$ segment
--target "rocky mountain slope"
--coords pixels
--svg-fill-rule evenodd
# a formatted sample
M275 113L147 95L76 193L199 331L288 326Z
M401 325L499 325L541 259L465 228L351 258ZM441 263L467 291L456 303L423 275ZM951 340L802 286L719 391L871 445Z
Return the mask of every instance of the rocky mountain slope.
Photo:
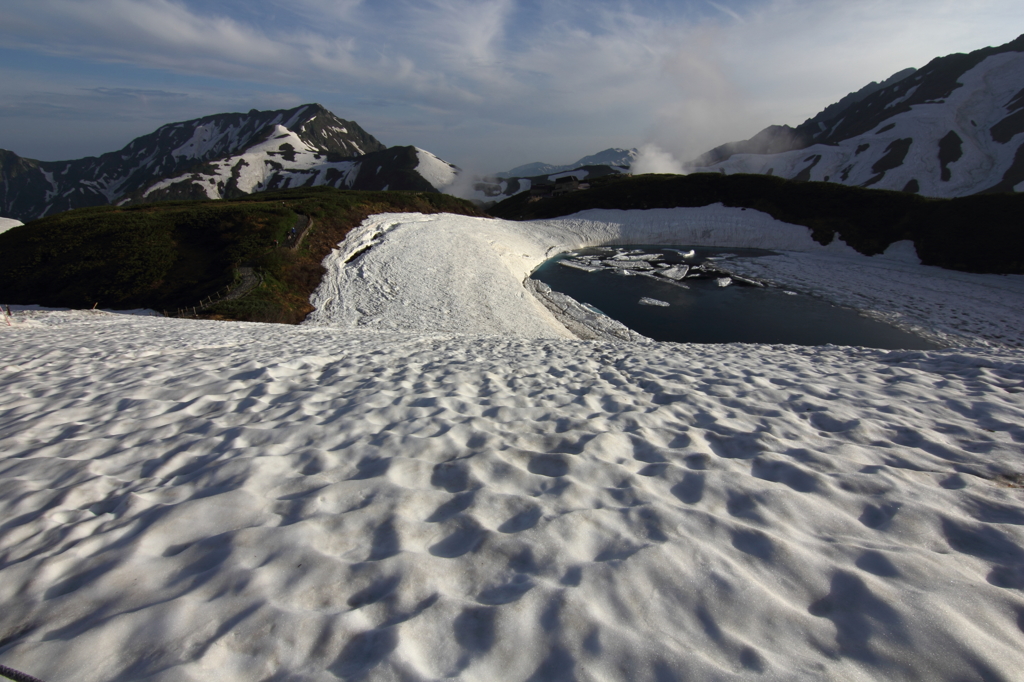
M712 150L689 164L693 170L776 175L790 179L822 181L919 193L929 196L952 197L987 192L1024 191L1024 35L1006 45L938 58L919 70L903 70L882 83L874 83L830 106L798 127L770 126L749 140L726 144Z
M221 114L163 126L151 134L135 139L120 151L73 161L45 162L20 157L12 152L0 149L0 215L26 221L74 208L112 204L127 204L169 199L206 198L230 198L261 191L294 187L329 185L337 188L372 190L397 189L436 191L453 180L457 169L429 153L411 146L388 148L354 122L341 119L316 103L287 110Z

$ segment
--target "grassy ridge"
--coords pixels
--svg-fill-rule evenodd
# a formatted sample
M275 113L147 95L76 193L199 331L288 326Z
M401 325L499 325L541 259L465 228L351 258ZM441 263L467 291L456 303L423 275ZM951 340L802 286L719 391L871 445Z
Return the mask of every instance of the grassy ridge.
M593 180L591 189L533 202L524 192L489 208L489 213L500 218L520 220L554 218L593 208L620 209L641 209L703 206L720 202L726 206L756 209L785 222L810 227L814 240L826 245L837 237L867 256L883 252L893 241L912 240L923 263L962 271L1024 274L1024 194L991 194L948 199L933 199L907 193L857 188L834 183L798 182L762 175L728 175L705 173L686 176L668 175L610 176Z
M212 318L297 323L311 310L308 298L322 277L321 261L352 229L370 215L383 212L446 212L481 215L470 203L434 192L354 192L321 187L263 193L228 201L178 201L123 207L99 207L74 210L41 219L0 234L0 299L5 303L81 308L94 306L117 309L147 307L159 310L190 306L234 281L237 266L251 265L262 273L265 283L241 299L221 303L205 312ZM314 223L298 252L274 246L275 239L282 243L299 215L309 215Z

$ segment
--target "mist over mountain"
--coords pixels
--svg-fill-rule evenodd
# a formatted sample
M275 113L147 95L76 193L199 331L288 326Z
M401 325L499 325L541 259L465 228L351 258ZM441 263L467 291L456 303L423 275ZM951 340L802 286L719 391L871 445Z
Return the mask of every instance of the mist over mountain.
M690 170L775 175L789 179L822 181L919 193L927 196L950 197L980 193L1024 190L1024 35L1005 45L937 58L919 70L906 69L879 83L872 83L840 100L797 127L769 126L748 140L728 143L714 148L688 164Z
M0 150L0 215L26 221L74 208L114 204L128 204L170 199L212 199L229 198L268 190L327 185L344 189L437 191L454 180L457 168L416 147L387 147L353 121L343 120L316 103L287 110L219 114L162 126L153 133L137 138L119 151L72 161L47 162L24 158L11 151Z
M921 69L904 68L883 81L870 83L827 107L798 126L770 125L749 139L721 144L684 165L686 172L746 173L772 175L802 181L819 181L908 192L937 197L953 197L992 192L1024 191L1024 35L1006 44L934 59ZM646 168L643 150L610 149L561 167L540 162L522 165L477 184L477 201L502 200L570 172L582 181L613 172L679 172L662 163L663 171Z

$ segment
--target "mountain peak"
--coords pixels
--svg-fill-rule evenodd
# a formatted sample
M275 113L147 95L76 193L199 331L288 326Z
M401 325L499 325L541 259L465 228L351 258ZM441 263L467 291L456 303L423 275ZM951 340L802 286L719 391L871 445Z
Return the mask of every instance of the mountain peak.
M42 162L18 157L14 152L0 153L0 214L25 221L78 207L169 199L222 198L272 189L325 184L340 188L437 190L415 171L416 161L403 154L382 155L388 148L356 123L342 119L318 103L308 103L289 109L213 114L196 119L166 124L149 134L137 138L120 150L97 157L59 162Z
M947 197L993 192L1024 191L1024 35L1005 45L937 58L918 70L902 70L881 83L872 83L838 101L797 127L771 126L748 140L723 145L694 160L689 166L702 170L729 173L760 173L798 180L821 181Z

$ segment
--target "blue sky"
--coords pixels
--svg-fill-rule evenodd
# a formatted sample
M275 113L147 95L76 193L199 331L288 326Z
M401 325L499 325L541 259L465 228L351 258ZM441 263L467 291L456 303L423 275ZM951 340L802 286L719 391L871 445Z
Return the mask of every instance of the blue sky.
M851 91L909 66L920 67L935 57L1008 42L1024 31L1024 4L1018 0L721 0L711 1L492 0L2 0L0 16L0 147L31 158L57 160L110 152L163 124L220 112L286 108L319 101L342 118L354 120L387 145L417 145L467 169L490 173L533 161L567 163L610 146L629 147L654 143L683 161L724 142L748 137L771 123L796 125Z

